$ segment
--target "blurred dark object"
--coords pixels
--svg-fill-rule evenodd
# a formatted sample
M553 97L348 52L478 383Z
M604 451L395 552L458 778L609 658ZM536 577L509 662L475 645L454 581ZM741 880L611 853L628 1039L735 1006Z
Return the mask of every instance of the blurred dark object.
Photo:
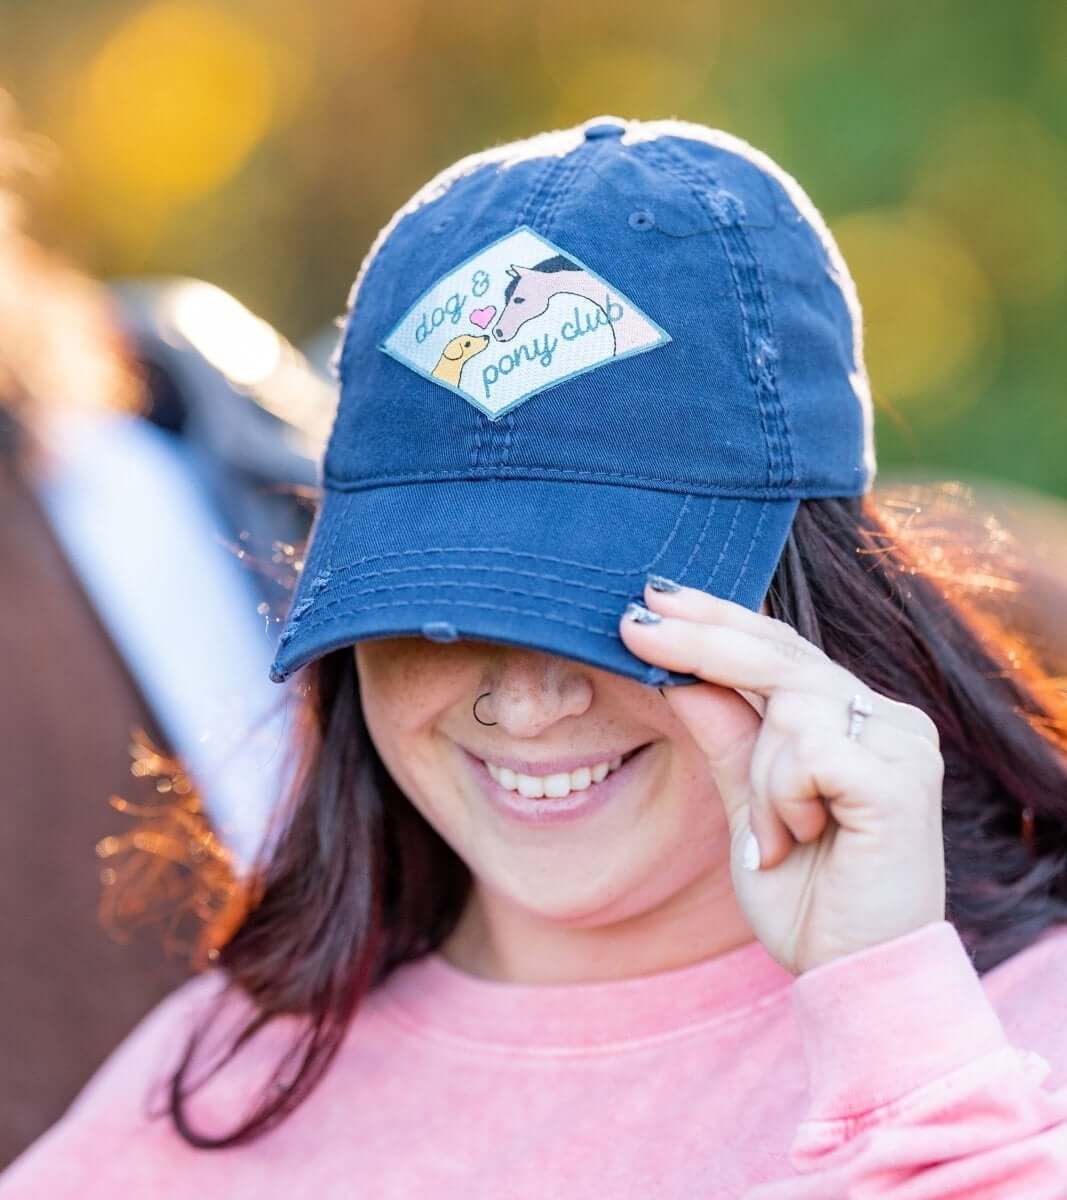
M181 278L118 280L110 285L122 331L145 380L145 418L180 437L192 467L214 504L221 525L235 541L241 533L254 546L295 545L303 541L309 525L309 506L296 503L299 495L313 496L318 480L318 465L335 411L335 387L326 374L268 325L227 293L205 281ZM264 582L263 592L273 603L279 596Z
M23 234L18 186L24 177L39 174L48 155L39 140L21 133L11 104L0 94L0 378L0 620L0 653L4 666L0 690L0 958L5 966L0 1005L0 1168L57 1119L100 1062L141 1016L188 975L184 963L166 960L158 941L123 948L98 926L99 865L93 847L102 834L121 831L124 817L106 806L107 794L130 787L127 747L130 727L157 725L55 540L34 492L35 423L53 409L136 411L138 387L124 360L100 289Z
M331 420L331 389L280 336L219 289L192 279L98 285L23 233L16 183L47 156L43 145L22 133L0 92L0 513L0 648L5 668L0 684L0 956L6 965L0 1007L0 1169L54 1122L111 1050L192 968L188 955L171 952L164 928L122 941L107 921L108 901L136 902L129 888L108 890L110 877L135 878L140 864L106 850L131 845L131 814L108 803L113 795L158 814L167 780L135 769L130 747L136 730L191 774L205 807L196 814L197 837L219 850L220 872L238 867L257 843L278 791L283 730L270 708L284 705L284 694L267 681L274 608L285 606L314 495L317 425Z
M0 955L6 965L0 1007L0 1167L55 1121L101 1061L147 1010L189 975L185 962L167 959L159 943L147 940L125 947L110 939L97 924L100 865L92 849L101 836L123 833L129 822L105 804L110 793L141 794L129 771L129 729L140 724L157 733L155 720L66 562L33 495L10 454L0 475L0 559L6 566L0 577L0 653L5 669L0 695L0 790L4 805L0 860Z
M0 769L7 821L0 843L0 953L13 968L0 1005L0 1061L12 1064L0 1080L0 1166L48 1127L134 1022L191 972L187 955L166 952L167 929L150 928L124 946L98 916L112 877L162 878L165 861L97 858L97 847L135 843L130 817L107 804L113 794L146 811L157 800L148 781L130 774L130 732L142 727L163 752L189 764L205 796L201 837L229 850L236 870L256 847L278 793L283 762L282 692L267 681L271 625L287 602L311 516L321 442L332 413L332 388L279 335L220 290L197 280L158 280L114 284L108 331L139 388L140 416L128 402L109 410L106 386L65 405L62 386L45 401L20 387L18 404L0 402L0 445L4 447L2 649L8 669L0 689L0 740L13 748ZM104 386L121 377L117 369L97 374ZM123 888L126 908L139 902L134 890ZM171 882L184 877L181 865L168 872Z

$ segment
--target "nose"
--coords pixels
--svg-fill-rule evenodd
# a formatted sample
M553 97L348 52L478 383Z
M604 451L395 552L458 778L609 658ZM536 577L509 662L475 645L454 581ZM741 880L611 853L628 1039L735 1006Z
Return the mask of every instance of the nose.
M502 331L499 327L495 327L492 332L493 336L497 338L498 340L502 340L504 335Z
M534 738L560 720L585 713L591 703L593 690L591 681L579 663L534 651L509 652L497 662L496 669L487 673L484 684L477 689L476 696L487 691L491 694L479 704L479 717L496 721L500 732L516 738Z

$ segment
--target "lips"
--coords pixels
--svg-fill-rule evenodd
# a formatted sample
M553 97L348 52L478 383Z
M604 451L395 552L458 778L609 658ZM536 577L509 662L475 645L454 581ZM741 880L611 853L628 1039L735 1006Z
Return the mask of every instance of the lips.
M590 816L624 793L633 778L641 768L653 743L649 743L624 755L622 764L599 783L591 783L588 788L571 792L564 798L540 797L526 797L504 788L492 778L484 761L464 749L463 753L484 796L496 811L524 824L538 826L570 821Z
M611 773L621 768L622 764L636 749L610 759L601 759L591 766L583 765L569 770L533 773L525 771L518 771L490 760L483 760L492 778L506 790L517 791L528 798L548 798L563 799L572 792L585 790L592 784L600 783Z
M614 762L627 756L641 746L631 746L623 748L613 747L612 749L579 756L574 755L545 759L535 762L518 758L492 751L483 753L468 747L463 747L483 761L498 768L508 768L517 774L525 774L537 777L544 777L559 773L569 773L584 767L591 767L600 762Z

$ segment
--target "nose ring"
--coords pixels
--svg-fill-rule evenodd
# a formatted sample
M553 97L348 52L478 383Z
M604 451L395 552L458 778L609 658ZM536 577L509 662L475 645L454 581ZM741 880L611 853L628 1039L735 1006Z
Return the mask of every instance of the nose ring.
M488 722L482 720L478 717L476 709L479 701L486 696L490 695L490 692L486 692L479 696L475 701L472 709L475 720L484 725L494 725L498 723L496 721Z

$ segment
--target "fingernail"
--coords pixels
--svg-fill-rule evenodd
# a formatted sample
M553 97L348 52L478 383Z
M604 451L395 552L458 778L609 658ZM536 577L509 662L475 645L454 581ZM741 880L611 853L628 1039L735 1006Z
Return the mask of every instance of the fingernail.
M654 592L671 593L677 592L681 590L681 585L670 579L659 575L649 574L646 579L647 584Z
M630 602L625 609L624 616L629 619L637 623L644 624L652 624L660 622L662 619L661 615L650 610L643 605L637 602Z
M742 859L742 864L745 869L755 871L759 869L761 858L758 842L752 831L748 829L743 840Z

